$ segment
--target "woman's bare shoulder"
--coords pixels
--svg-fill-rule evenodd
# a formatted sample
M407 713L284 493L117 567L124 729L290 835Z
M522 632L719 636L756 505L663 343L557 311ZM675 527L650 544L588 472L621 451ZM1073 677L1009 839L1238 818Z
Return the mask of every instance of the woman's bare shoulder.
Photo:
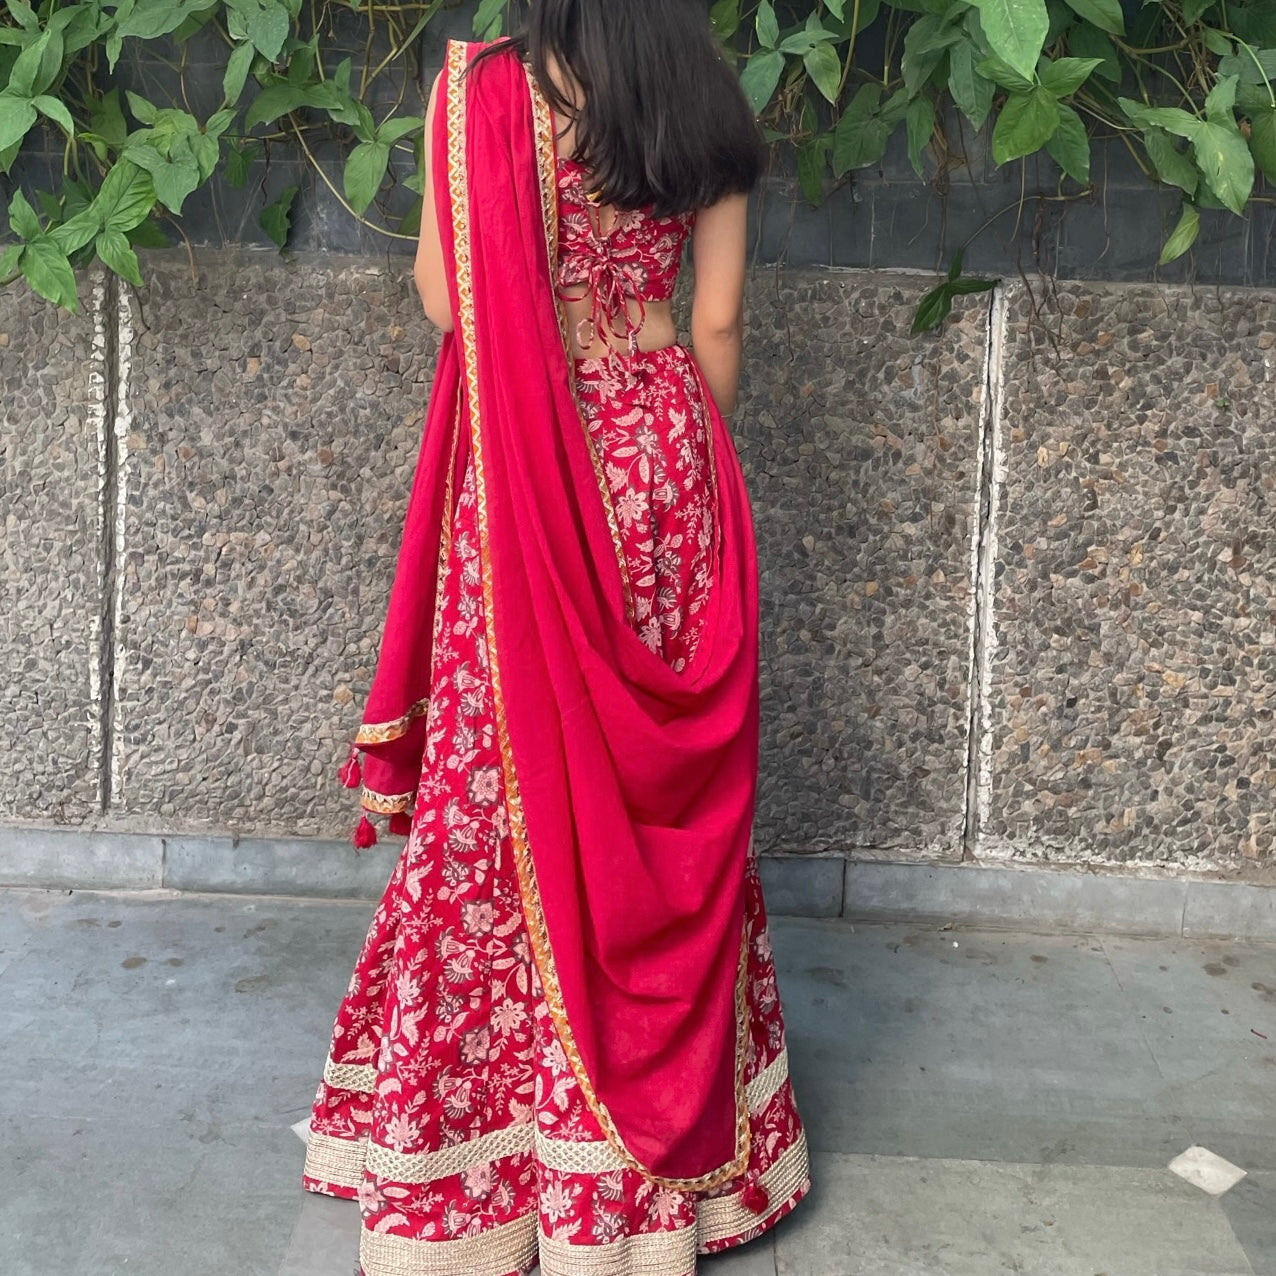
M695 215L694 233L699 237L703 238L737 230L747 219L747 213L749 197L747 193L730 193L712 204L698 209Z

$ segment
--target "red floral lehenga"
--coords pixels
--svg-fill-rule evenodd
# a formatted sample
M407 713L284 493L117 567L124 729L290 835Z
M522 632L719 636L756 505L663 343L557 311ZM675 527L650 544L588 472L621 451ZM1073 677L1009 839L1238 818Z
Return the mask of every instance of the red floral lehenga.
M472 451L451 473L435 574L427 695L418 698L421 759L408 840L378 908L339 1014L312 1117L303 1182L309 1190L358 1199L363 1220L359 1255L364 1276L523 1276L539 1262L544 1276L689 1276L697 1257L755 1238L790 1210L809 1188L806 1145L788 1076L784 1029L751 837L742 866L743 929L733 1015L740 1128L726 1162L694 1177L649 1172L632 1150L643 1135L632 1123L621 1129L622 1098L593 1051L593 1071L583 1066L585 1014L567 1018L555 957L571 956L560 937L536 939L545 923L520 856L520 806L510 800L508 743L494 671L482 454ZM713 621L723 530L713 409L689 349L675 347L574 362L574 400L597 467L609 528L620 551L627 621L648 651L683 676L692 676ZM558 215L567 216L581 176L569 164L557 168ZM405 810L395 796L366 788L363 797L372 810ZM449 67L457 82L473 46L450 45ZM570 234L560 258L559 283L579 280L579 258L565 266ZM675 1122L679 1097L654 1092ZM648 277L647 297L664 289Z

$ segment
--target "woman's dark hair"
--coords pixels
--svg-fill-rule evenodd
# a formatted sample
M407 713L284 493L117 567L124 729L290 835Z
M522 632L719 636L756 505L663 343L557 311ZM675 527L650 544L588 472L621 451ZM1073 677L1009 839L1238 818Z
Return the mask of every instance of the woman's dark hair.
M529 65L543 94L558 114L575 120L576 145L573 157L591 171L593 189L602 200L627 210L650 205L656 216L668 216L712 205L727 194L752 190L765 164L764 145L754 116L732 67L726 62L713 36L705 0L531 0L525 29L482 50L471 63L510 49ZM556 88L549 74L549 57L581 88L584 101L579 112Z

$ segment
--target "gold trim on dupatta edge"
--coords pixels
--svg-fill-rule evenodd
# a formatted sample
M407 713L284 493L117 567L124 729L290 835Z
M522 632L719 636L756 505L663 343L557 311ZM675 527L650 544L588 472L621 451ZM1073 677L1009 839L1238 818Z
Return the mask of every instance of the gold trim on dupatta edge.
M736 1155L729 1164L691 1180L654 1176L627 1148L609 1112L596 1093L581 1058L565 1009L554 963L531 856L505 712L494 632L494 594L491 569L481 420L482 407L477 364L465 138L467 45L449 40L446 57L447 164L451 210L454 225L459 336L468 398L473 458L477 487L481 569L491 681L512 841L529 937L552 1019L581 1091L605 1136L625 1164L658 1185L681 1191L706 1191L743 1174L749 1163L751 1134L743 1079L747 1036L745 989L748 930L742 925L739 970L736 986ZM551 143L547 158L543 125L536 137L544 187L546 158L553 165L552 126L547 134ZM538 96L532 83L533 107Z
M543 223L545 230L549 268L554 269L559 257L558 214L558 184L555 137L552 108L540 92L531 68L525 65L531 96L541 189ZM589 453L604 507L621 577L626 619L633 625L636 618L631 582L613 498L603 465L580 406L576 365L565 306L555 291L556 311L567 363L571 392Z
M463 406L460 394L452 420L443 506L443 515L437 566L435 600L435 616L432 641L437 645L441 609L439 605L447 563L453 539L454 480ZM428 696L417 701L400 717L389 722L361 725L353 741L355 747L388 743L405 735L417 718L428 712L430 700Z
M407 813L413 804L416 796L415 792L398 795L389 795L381 794L364 787L361 791L360 805L367 811L378 814L389 814Z
M402 717L389 722L361 726L353 742L357 746L386 743L401 737L407 732L414 720L426 712L429 702L427 697L416 702Z
M438 647L442 613L441 602L447 564L453 543L454 481L463 406L459 395L452 421L444 495L442 525L436 572L434 619L431 637L431 653ZM430 701L428 695L413 705L405 715L389 723L366 725L360 728L352 743L357 749L402 738L416 719L428 713ZM382 794L363 785L359 802L365 810L379 814L411 813L417 797L416 791L396 795ZM430 667L434 665L432 653Z

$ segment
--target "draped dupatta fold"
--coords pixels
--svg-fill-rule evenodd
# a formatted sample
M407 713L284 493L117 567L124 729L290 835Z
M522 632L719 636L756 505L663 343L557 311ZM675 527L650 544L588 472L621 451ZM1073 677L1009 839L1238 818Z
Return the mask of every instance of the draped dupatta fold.
M413 802L421 765L440 554L465 465L475 466L488 651L510 829L527 924L545 995L570 1064L609 1143L627 1163L659 1183L685 1190L707 1190L742 1172L748 1163L743 962L744 874L752 830L758 747L757 567L751 515L743 475L728 430L697 371L711 418L718 546L703 636L691 666L676 673L642 641L627 617L624 562L600 468L573 394L573 370L552 278L557 226L553 116L526 67L508 50L469 65L480 45L450 42L431 143L435 190L456 326L440 353L376 674L356 744L363 752L364 805L373 810L405 812Z

